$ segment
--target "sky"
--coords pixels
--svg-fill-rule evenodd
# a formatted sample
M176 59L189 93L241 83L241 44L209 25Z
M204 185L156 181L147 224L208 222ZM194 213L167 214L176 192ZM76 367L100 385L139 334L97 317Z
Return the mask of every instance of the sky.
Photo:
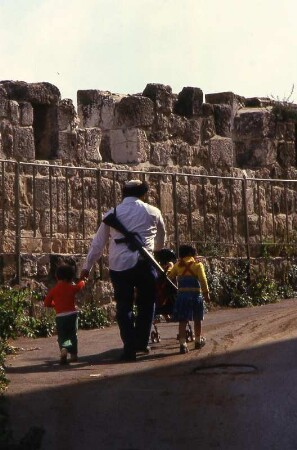
M281 99L288 97L293 87L292 101L297 101L294 97L297 89L297 0L185 0L0 0L0 80L20 80L28 82L46 81L59 87L62 98L71 98L76 106L77 89L100 89L122 94L133 94L142 92L148 83L159 83L170 85L174 93L179 93L186 86L199 87L204 94L229 91L246 97L265 96Z

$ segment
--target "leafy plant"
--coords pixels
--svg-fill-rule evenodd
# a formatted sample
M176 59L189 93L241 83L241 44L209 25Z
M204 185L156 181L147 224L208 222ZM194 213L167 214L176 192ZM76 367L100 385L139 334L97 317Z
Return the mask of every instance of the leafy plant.
M271 111L272 113L275 117L276 121L285 122L291 121L296 122L297 122L297 107L291 99L292 96L294 91L294 84L293 84L289 95L288 96L283 98L284 99L279 99L278 97L274 98L272 95L271 97L273 101L273 106Z
M105 326L110 325L110 321L108 320L106 312L101 308L97 306L93 303L83 305L81 309L79 314L78 319L79 328L84 329L88 329L101 328Z
M43 307L42 299L42 295L36 291L31 291L28 289L12 289L8 287L3 287L0 291L0 338L3 342L10 338L15 338L21 335L32 337L49 336L53 334L55 324L53 315L48 313Z
M0 397L1 395L1 394L6 388L8 384L8 381L5 373L5 369L4 365L6 353L7 346L6 343L0 340Z
M297 267L292 267L287 278L290 279L290 282L277 284L277 282L266 275L267 271L263 274L255 273L250 274L248 263L241 262L237 267L229 270L224 270L215 264L210 267L206 267L206 273L210 290L211 299L220 306L242 307L260 305L276 302L280 298L287 298L294 295L294 290L291 283L297 281Z

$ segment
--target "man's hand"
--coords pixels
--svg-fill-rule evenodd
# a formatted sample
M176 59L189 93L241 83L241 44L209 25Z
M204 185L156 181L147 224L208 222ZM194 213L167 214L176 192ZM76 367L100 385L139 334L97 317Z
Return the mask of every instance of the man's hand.
M210 298L209 293L203 293L204 300L208 303L210 303Z
M89 271L85 269L83 269L80 274L80 280L84 280L88 279L89 273Z

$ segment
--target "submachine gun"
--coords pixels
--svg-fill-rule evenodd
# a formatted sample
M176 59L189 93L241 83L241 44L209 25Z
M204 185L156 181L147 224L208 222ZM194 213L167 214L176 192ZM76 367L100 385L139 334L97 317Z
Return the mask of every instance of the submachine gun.
M166 280L168 287L173 293L177 293L177 287L167 276L163 269L153 256L144 246L140 237L138 233L130 232L126 229L124 225L120 222L115 213L109 213L103 220L104 223L120 232L125 237L114 240L117 243L126 243L128 247L131 251L139 251L140 255L150 263L157 271L159 275L162 279Z

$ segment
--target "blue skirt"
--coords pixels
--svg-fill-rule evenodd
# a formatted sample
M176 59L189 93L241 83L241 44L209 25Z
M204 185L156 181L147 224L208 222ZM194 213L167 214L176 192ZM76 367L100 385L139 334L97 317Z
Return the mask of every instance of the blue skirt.
M174 312L173 316L174 320L179 322L184 321L194 321L198 320L202 321L204 317L204 312L203 299L201 295L197 293L193 292L178 292L174 308Z

